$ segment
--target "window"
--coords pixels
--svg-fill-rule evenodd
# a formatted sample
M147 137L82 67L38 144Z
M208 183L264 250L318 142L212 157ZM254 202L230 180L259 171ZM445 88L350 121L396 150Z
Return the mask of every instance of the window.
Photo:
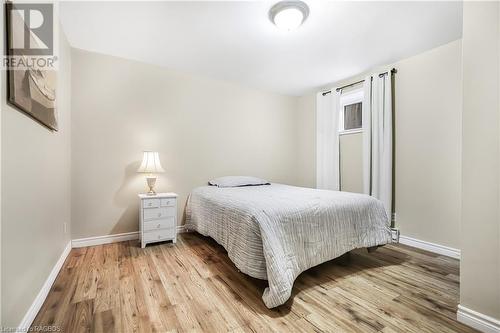
M359 102L353 104L345 105L343 110L344 114L344 130L349 130L358 129L362 128L362 104L363 103Z
M363 90L357 90L341 94L340 98L339 133L344 134L353 133L362 131L362 112Z

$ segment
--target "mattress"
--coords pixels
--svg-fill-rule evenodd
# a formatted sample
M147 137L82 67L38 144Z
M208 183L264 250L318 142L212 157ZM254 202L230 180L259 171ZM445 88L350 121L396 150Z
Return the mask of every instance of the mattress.
M269 287L264 290L263 301L270 308L278 306L286 302L290 296L295 278L303 271L339 256L353 249L387 244L391 242L389 221L382 202L372 197L362 194L297 187L273 183L269 185L222 188L206 186L194 189L188 199L186 210L186 227L203 235L211 237L225 248L229 257L240 271L253 277L268 280Z

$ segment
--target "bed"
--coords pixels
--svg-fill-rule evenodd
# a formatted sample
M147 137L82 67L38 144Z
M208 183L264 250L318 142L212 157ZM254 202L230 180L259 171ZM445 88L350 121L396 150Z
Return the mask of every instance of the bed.
M382 203L378 200L367 195L344 192L297 187L273 183L268 185L221 188L216 186L205 186L194 189L188 199L186 210L186 228L212 238L225 248L229 257L240 271L255 278L268 280L269 286L265 290L262 298L268 308L276 307L286 302L290 296L294 281L301 272L357 248L380 246L391 242L391 235L388 218Z

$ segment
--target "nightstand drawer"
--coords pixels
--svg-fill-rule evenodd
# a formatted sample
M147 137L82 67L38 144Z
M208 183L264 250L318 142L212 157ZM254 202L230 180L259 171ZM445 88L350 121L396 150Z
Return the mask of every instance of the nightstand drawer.
M166 229L170 228L175 227L175 218L173 217L167 217L169 218L159 220L155 220L147 222L144 223L144 231L149 231L153 230Z
M161 242L169 240L176 244L177 236L177 193L158 193L154 195L139 194L140 202L139 221L140 225L139 226L141 242L141 248L144 248L148 244L156 242Z
M142 200L142 202L143 207L141 208L156 208L160 207L160 199L146 199Z
M161 207L175 206L176 200L175 198L162 198L160 202L161 203Z
M174 238L175 236L175 232L176 232L175 228L171 228L167 229L163 229L161 230L144 232L143 236L143 240L146 242L154 241L169 240Z
M145 209L143 210L144 220L145 221L157 219L162 219L168 217L174 217L176 213L175 207L163 207L159 208L151 208Z

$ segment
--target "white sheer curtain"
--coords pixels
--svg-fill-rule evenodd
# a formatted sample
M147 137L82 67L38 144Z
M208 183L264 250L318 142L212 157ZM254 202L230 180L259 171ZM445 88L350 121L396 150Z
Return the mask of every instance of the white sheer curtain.
M363 193L371 195L371 154L372 142L371 131L372 125L371 121L372 85L372 76L365 77L363 89L364 96L362 104L362 118L363 140Z
M317 159L316 172L317 176L316 185L318 189L339 190L340 185L339 166L339 97L340 93L332 89L332 92L324 95L321 92L317 94L316 109L317 131Z
M364 85L363 120L363 176L364 192L373 196L382 201L386 210L388 217L391 218L392 210L392 178L393 158L392 91L391 78L390 74L380 76L377 74L366 78Z

